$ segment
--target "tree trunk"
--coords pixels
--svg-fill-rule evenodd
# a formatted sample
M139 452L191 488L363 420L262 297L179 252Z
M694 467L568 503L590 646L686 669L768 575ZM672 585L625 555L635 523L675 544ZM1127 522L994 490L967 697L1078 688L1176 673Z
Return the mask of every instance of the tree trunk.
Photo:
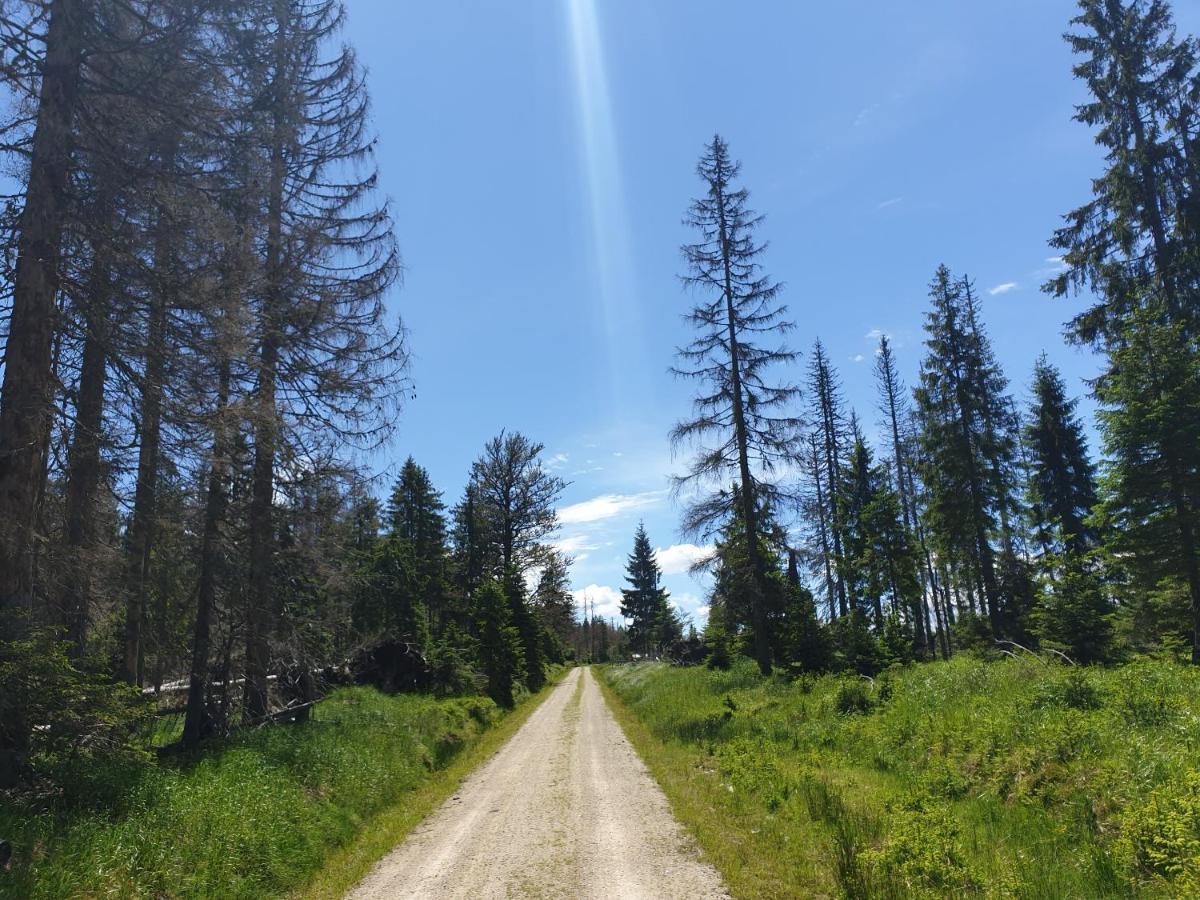
M140 685L144 679L143 623L145 619L146 600L156 528L158 487L168 317L176 259L170 234L172 223L160 212L155 243L155 269L159 276L159 282L152 291L149 302L143 382L141 386L141 418L138 463L133 510L126 538L126 607L123 662L121 676L127 683ZM173 168L174 150L173 143L165 157L164 168Z
M82 48L82 0L52 0L49 7L42 77L25 200L17 226L17 251L3 382L0 388L0 642L19 638L26 634L33 596L36 534L55 390L52 362L62 236L66 218L67 188L72 152L71 134L77 100ZM0 787L15 782L28 749L28 723L14 713L0 730Z
M266 282L261 313L261 341L254 423L254 455L249 516L250 539L249 608L247 612L245 701L244 716L247 721L259 720L269 712L268 682L269 640L274 602L272 586L274 543L273 514L278 427L276 384L280 349L279 312L283 302L282 263L282 224L286 161L284 154L288 136L282 94L284 88L288 15L287 3L277 2L274 84L275 103L271 153L265 269Z
M225 357L221 362L218 378L218 393L214 420L212 456L210 462L201 551L196 618L194 624L187 704L182 740L185 745L194 745L211 731L212 725L208 710L208 691L212 620L216 598L217 571L220 555L220 529L225 517L226 505L225 483L227 476L229 451L225 418L230 388L230 361Z
M821 481L819 454L815 434L811 436L814 478L817 495L818 524L819 528L830 621L837 620L838 614L830 554L828 524L826 520L824 500Z
M98 246L92 260L83 319L86 332L76 402L76 418L69 455L65 505L65 538L68 570L60 617L74 653L81 656L86 641L92 588L91 574L95 565L95 527L97 496L100 482L102 438L111 308L111 274L108 264L108 249Z

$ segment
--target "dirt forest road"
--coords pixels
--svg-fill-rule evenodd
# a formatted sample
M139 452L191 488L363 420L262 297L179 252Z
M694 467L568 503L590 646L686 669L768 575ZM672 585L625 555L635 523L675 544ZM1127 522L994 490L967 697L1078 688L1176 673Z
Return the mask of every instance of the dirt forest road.
M472 898L685 898L692 900L728 897L717 872L703 861L672 815L665 798L613 718L589 670L577 668L549 696L509 742L462 785L459 791L394 850L348 896L354 900Z

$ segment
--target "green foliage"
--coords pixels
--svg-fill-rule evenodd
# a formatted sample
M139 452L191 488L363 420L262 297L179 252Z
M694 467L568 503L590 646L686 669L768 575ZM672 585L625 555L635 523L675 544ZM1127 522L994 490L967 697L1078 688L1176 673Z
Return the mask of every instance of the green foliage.
M869 712L873 704L868 687L864 681L855 679L845 679L838 686L834 701L834 706L838 713L845 715Z
M1194 291L1200 277L1200 219L1196 198L1200 167L1194 140L1200 121L1195 89L1200 66L1196 40L1177 36L1167 0L1139 0L1123 3L1082 0L1066 41L1080 58L1074 70L1091 95L1076 108L1075 118L1094 130L1097 143L1104 148L1102 169L1092 180L1092 195L1084 205L1066 215L1051 243L1063 251L1063 270L1044 287L1056 296L1084 290L1097 301L1070 324L1073 336L1108 354L1107 366L1094 383L1106 455L1100 493L1108 557L1131 591L1127 601L1136 606L1185 588L1191 615L1192 662L1200 664L1200 507L1200 463L1195 449L1200 436L1200 325ZM1170 631L1134 632L1135 643L1174 642ZM1152 607L1126 624L1154 625L1160 611Z
M372 814L394 803L444 765L496 719L496 705L483 698L440 700L411 695L387 696L366 688L340 690L317 707L313 720L303 724L246 731L215 752L174 765L123 764L110 760L92 766L75 804L56 798L0 803L0 833L15 843L17 868L0 883L0 892L31 898L73 896L261 897L281 895L302 884L330 851L353 837Z
M1032 613L1033 625L1040 640L1046 645L1060 649L1075 661L1087 664L1105 661L1111 653L1112 633L1112 611L1098 573L1081 560L1068 553L1053 580L1042 593L1040 605Z
M865 613L856 609L848 615L837 619L827 625L833 650L834 668L870 676L882 670L889 662L884 647L870 628Z
M629 633L632 649L642 653L667 645L682 638L682 626L668 602L668 593L661 585L661 571L643 524L639 524L635 537L633 550L627 560L626 579L631 587L622 589L621 613L623 618L630 620Z
M46 632L38 632L19 642L0 642L0 728L21 728L26 734L13 736L27 742L29 766L36 775L57 780L65 775L65 769L86 768L93 760L139 758L142 754L138 733L144 728L151 708L136 689L114 682L96 661L70 659L69 646Z
M475 668L475 661L479 658L476 642L451 624L442 637L433 643L427 655L433 689L438 696L463 696L478 693L483 686Z
M847 896L984 896L1055 897L1192 896L1200 873L1200 782L1193 749L1200 744L1200 670L1149 659L1115 669L1075 666L1022 654L992 662L964 654L944 662L890 668L873 681L834 674L791 681L760 677L748 660L737 660L728 671L643 665L608 668L603 677L677 764L678 778L697 799L695 807L718 859L736 849L740 878L760 878L761 895L829 895L828 878ZM812 847L819 848L820 865L814 870Z
M1121 851L1130 865L1146 879L1167 882L1178 896L1196 896L1200 891L1200 771L1192 769L1184 774L1182 780L1154 789L1144 802L1129 810L1122 817Z
M487 693L500 706L510 708L514 703L514 690L525 666L520 633L511 624L510 604L501 585L494 580L487 580L477 589L474 599L478 621L479 645L479 662L487 680Z
M891 811L884 826L886 836L879 847L866 850L862 855L863 864L882 882L902 890L904 896L915 898L940 898L948 896L961 896L980 893L984 881L971 864L962 839L962 826L950 810L942 805L910 804Z
M945 265L938 268L930 287L931 308L925 322L927 356L922 363L919 387L914 391L921 430L920 474L929 494L925 516L931 540L942 558L979 575L983 596L981 600L994 635L1000 636L1005 630L1005 608L996 568L996 542L1012 511L1015 482L1015 427L1007 394L1007 383L979 320L979 301L968 278L955 278Z

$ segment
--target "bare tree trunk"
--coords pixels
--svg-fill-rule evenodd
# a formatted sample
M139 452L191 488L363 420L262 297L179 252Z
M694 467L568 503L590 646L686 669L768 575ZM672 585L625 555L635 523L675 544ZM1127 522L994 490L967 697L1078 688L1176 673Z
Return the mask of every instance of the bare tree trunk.
M825 512L824 499L821 479L819 455L815 433L809 437L812 447L813 471L817 497L818 523L830 621L836 620L838 615L830 553L828 527Z
M92 589L92 571L95 564L95 527L97 496L100 483L101 451L111 308L111 275L106 247L98 247L92 261L84 313L85 340L77 395L75 424L69 455L65 507L65 532L68 570L61 619L74 652L83 654L87 632Z
M127 592L123 660L121 678L131 684L143 684L143 627L156 525L168 309L169 303L166 287L174 261L167 232L171 226L160 219L155 249L156 267L160 274L160 283L151 294L148 314L144 372L141 395L141 415L138 463L133 510L127 534L126 585Z
M52 359L61 250L67 203L66 191L71 161L71 134L77 100L82 48L82 0L51 0L49 11L37 119L34 131L25 204L18 222L17 253L3 383L0 387L0 642L24 635L33 599L35 543L55 387ZM0 730L0 786L14 782L28 750L28 724L15 712Z
M220 529L225 516L227 502L225 484L227 476L229 448L225 418L230 388L230 365L227 357L222 360L218 377L218 392L202 540L196 618L194 624L188 695L182 740L185 745L194 745L209 733L212 727L208 710L208 691L212 620L216 598L217 571L220 553Z
M284 85L288 15L287 2L276 2L277 26L274 81L275 104L271 154L265 270L267 279L261 314L261 341L254 427L254 455L249 516L250 540L249 607L247 611L245 705L244 716L248 722L265 716L269 710L268 684L269 650L268 640L273 608L272 573L274 554L273 511L278 428L276 397L276 384L280 347L278 312L283 301L282 266L282 226L285 167L284 149L287 138L282 96Z

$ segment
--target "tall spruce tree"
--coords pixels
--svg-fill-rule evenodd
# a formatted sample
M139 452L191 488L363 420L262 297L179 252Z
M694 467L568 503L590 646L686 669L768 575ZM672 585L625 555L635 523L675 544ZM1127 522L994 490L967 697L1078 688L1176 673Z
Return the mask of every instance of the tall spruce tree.
M561 662L575 630L575 601L570 589L569 558L559 551L551 550L546 555L542 571L531 600L539 618L551 641L553 653L547 653L551 658Z
M1190 609L1193 663L1200 664L1200 511L1196 500L1197 462L1192 424L1200 418L1200 394L1195 389L1195 373L1200 367L1200 315L1195 297L1200 281L1200 161L1195 136L1200 132L1196 41L1176 38L1170 7L1162 0L1082 0L1067 41L1080 60L1073 70L1092 96L1076 109L1075 119L1092 128L1105 154L1105 166L1093 183L1093 199L1069 214L1051 242L1063 251L1064 271L1047 283L1046 291L1059 296L1089 288L1099 301L1071 322L1073 337L1108 352L1109 365L1095 384L1107 461L1102 482L1106 517L1111 523L1112 558L1132 564L1134 597L1176 594ZM1137 561L1125 556L1133 547L1143 553Z
M274 509L280 466L301 467L324 446L381 441L394 419L385 413L404 394L404 379L399 377L407 359L401 331L389 326L382 299L398 275L399 262L387 206L378 196L372 165L373 142L366 132L368 98L362 71L350 49L335 42L345 16L341 0L264 0L247 78L260 86L253 139L265 178L261 197L262 277L256 308L256 352L251 410L254 456L249 522L249 588L247 592L245 717L252 720L265 714L275 608L273 599Z
M627 560L626 579L630 586L621 590L622 598L620 608L622 617L630 621L629 632L631 648L645 655L655 648L680 637L677 621L668 603L668 593L661 585L661 571L643 523L639 523L635 536L633 549Z
M933 641L929 624L929 597L936 580L933 575L932 558L925 543L917 509L918 497L914 482L911 425L913 415L907 392L897 366L889 335L882 334L876 354L875 365L876 383L883 423L891 439L894 482L899 497L904 528L916 543L920 558L919 571L921 589L916 617L916 640L923 649L933 650Z
M436 637L448 624L448 552L445 507L440 494L433 486L428 472L410 457L406 461L390 496L387 511L391 536L400 543L410 560L413 581L412 590L423 603L430 617L430 627Z
M713 136L696 169L706 191L690 206L686 223L697 232L697 241L682 248L688 267L682 281L701 297L687 317L697 332L692 342L677 352L681 363L673 372L703 385L694 403L694 417L676 425L671 434L673 446L697 448L689 473L675 479L676 491L709 488L689 505L684 524L688 532L711 534L736 512L745 524L747 578L741 581L754 619L755 659L764 675L771 671L771 645L767 622L768 567L759 529L759 509L774 502L780 493L781 472L800 458L799 420L792 410L800 391L793 385L768 381L770 367L794 362L795 354L783 347L763 347L761 339L791 330L786 307L779 302L780 286L763 273L760 260L766 248L754 236L763 219L749 208L749 192L735 184L741 170L721 136Z
M820 482L825 483L824 503L818 514L826 533L821 540L832 552L832 566L838 603L837 613L844 616L855 606L856 597L847 589L844 526L845 513L842 494L845 485L843 475L851 440L848 434L848 422L838 376L820 339L814 342L808 370L811 412L816 424L820 472L814 471L820 494ZM831 619L836 617L831 604Z
M904 526L900 500L890 483L885 470L873 463L871 452L860 434L856 434L846 476L845 499L847 573L855 595L861 598L871 614L876 631L882 634L887 617L894 615L901 618L909 630L910 639L919 648L922 635L920 620L923 615L918 569L917 551L909 532ZM888 601L888 609L883 606L885 597Z
M1097 487L1082 425L1075 413L1076 401L1068 398L1062 376L1043 354L1035 364L1032 401L1025 433L1030 456L1029 499L1036 539L1042 549L1040 567L1045 587L1033 617L1036 634L1043 643L1063 649L1076 661L1087 663L1102 661L1110 652L1112 611L1099 570L1098 554L1099 534L1091 516L1097 503Z
M1099 536L1088 518L1097 502L1095 472L1088 453L1083 427L1076 414L1077 401L1069 398L1061 375L1043 354L1034 366L1033 399L1026 428L1026 443L1031 453L1030 503L1040 541L1056 551L1068 550L1080 556L1096 546Z
M968 597L977 591L992 634L999 638L1006 634L1006 606L996 562L997 552L994 542L1001 529L1001 511L1006 498L1003 480L1010 471L1013 449L1012 440L995 426L1007 404L1003 391L1006 384L992 356L986 336L979 330L969 281L954 278L947 267L940 266L929 288L932 306L926 318L926 355L915 394L921 428L922 478L931 495L926 514L940 556L955 563L967 578Z

